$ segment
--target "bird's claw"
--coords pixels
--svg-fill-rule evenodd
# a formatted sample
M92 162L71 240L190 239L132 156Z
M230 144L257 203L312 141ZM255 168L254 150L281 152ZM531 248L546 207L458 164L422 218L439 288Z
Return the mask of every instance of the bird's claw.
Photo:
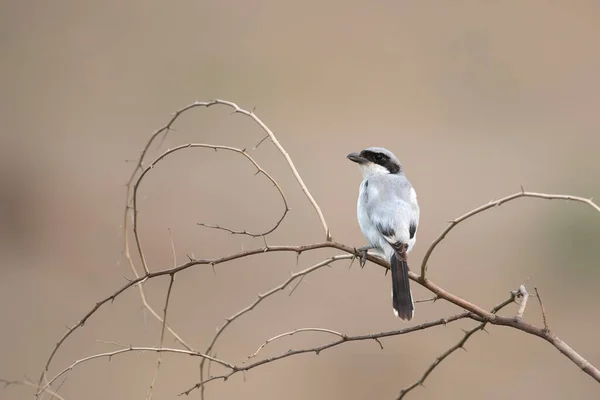
M365 268L364 267L366 263L367 257L367 253L368 253L366 249L362 249L364 250L361 250L360 260L360 264L361 268Z
M363 247L359 248L354 248L355 254L355 255L359 260L359 264L363 269L365 265L366 264L368 251L369 247Z

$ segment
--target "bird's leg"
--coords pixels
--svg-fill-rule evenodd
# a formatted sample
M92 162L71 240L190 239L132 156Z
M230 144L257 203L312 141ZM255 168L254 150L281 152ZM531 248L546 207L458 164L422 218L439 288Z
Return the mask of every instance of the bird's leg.
M356 256L360 258L360 266L364 268L364 266L366 263L366 261L368 250L373 249L374 247L370 245L369 245L358 248L355 248L355 252Z

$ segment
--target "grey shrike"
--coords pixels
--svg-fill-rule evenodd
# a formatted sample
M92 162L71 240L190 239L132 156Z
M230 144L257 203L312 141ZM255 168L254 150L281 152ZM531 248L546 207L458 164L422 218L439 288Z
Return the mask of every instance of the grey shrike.
M363 176L363 180L360 186L357 208L358 221L362 232L368 242L368 246L357 249L362 252L361 265L365 263L367 249L373 249L384 256L390 262L392 282L392 298L394 314L404 320L410 320L414 313L414 305L410 288L408 271L407 254L412 248L416 240L416 234L419 221L419 209L416 192L404 174L402 167L396 156L385 148L377 147L369 147L358 153L350 153L347 158L358 164Z

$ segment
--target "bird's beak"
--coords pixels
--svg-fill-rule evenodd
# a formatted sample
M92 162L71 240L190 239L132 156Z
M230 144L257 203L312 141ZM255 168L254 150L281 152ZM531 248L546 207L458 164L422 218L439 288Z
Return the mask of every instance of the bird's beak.
M347 155L347 158L350 160L359 164L364 164L368 162L368 160L360 156L358 153L354 152Z

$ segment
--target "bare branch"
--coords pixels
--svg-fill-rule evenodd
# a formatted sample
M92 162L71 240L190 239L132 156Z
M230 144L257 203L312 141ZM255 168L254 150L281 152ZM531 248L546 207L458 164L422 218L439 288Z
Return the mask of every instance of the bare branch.
M408 276L440 298L450 302L472 313L472 318L481 322L486 321L495 325L511 327L542 338L554 345L561 352L588 374L600 383L600 371L592 365L569 346L552 333L548 332L515 318L501 317L489 312L470 302L446 291L429 280L422 281L420 276L410 271ZM355 253L354 248L335 242L323 242L301 246L270 246L246 251L216 259L192 260L176 267L161 271L152 272L147 276L131 280L110 296L97 303L84 317L61 338L55 347L53 354L57 351L66 338L83 325L101 306L114 299L126 290L143 280L178 272L196 265L216 265L236 259L272 252L302 252L322 248L331 248L347 252L350 259ZM387 269L389 265L386 261L371 255L367 255L368 260Z
M280 355L264 359L245 366L237 366L227 374L224 375L211 377L198 383L189 389L179 395L188 395L194 390L205 386L208 382L219 379L225 381L235 374L239 372L247 371L263 365L277 361L288 357L306 353L314 353L318 355L323 351L342 344L354 341L372 340L377 341L382 338L386 337L397 336L426 329L436 326L445 325L457 320L471 317L471 313L466 312L452 316L398 330L377 333L364 335L352 336L344 336L338 340L324 345L306 349L290 350Z
M244 363L250 359L255 357L265 346L274 341L283 337L287 336L291 336L297 333L302 332L323 332L333 334L338 336L344 339L345 335L335 331L329 329L319 328L301 328L295 330L283 333L266 340L263 344L261 344L257 350L252 354L247 357L243 362Z
M169 285L167 291L164 309L163 314L163 320L159 344L159 348L163 348L165 330L167 318L168 307L175 276L175 274L170 274L170 280ZM158 374L162 360L162 354L160 351L158 354L157 362L154 375L147 394L147 400L151 400L152 398L153 390ZM174 245L173 248L174 251Z
M234 370L237 367L227 362L222 360L208 355L193 351L170 348L151 347L131 346L126 348L121 349L110 352L95 354L76 361L49 380L47 384L41 387L38 392L38 395L49 387L57 379L80 364L88 362L95 359L104 358L111 358L114 356L131 352L159 352L181 354L208 359L227 368Z
M516 316L517 319L522 319L527 303L529 296L529 294L526 289L524 285L521 285L517 291L517 297L521 297L521 302L517 313Z
M437 246L456 225L469 218L491 208L496 207L513 200L524 197L528 197L552 200L554 199L580 202L589 205L597 211L600 212L600 207L594 203L591 199L567 195L557 194L550 194L530 192L521 191L479 207L451 221L449 225L435 241L431 244L426 253L421 264L421 279L424 280L426 274L428 261L433 251Z
M253 309L266 298L286 288L291 283L298 278L302 278L308 274L328 265L333 262L340 260L353 258L353 255L337 255L329 258L301 271L293 274L284 282L263 294L259 294L257 298L253 303L239 311L231 317L226 319L225 323L217 330L205 352L205 353L210 355L218 339L228 326L235 320ZM200 364L200 376L203 380L204 364L205 360L202 360Z
M541 298L538 291L537 287L534 287L535 293L536 291L536 296L538 300L540 306L544 328L547 332L549 330L546 317L545 309Z
M277 148L286 160L295 178L318 215L326 235L326 240L330 241L332 237L322 212L319 206L304 183L293 162L289 155L266 124L263 123L256 115L253 111L248 111L241 108L235 103L223 100L216 99L206 103L195 103L209 107L218 104L225 105L231 107L235 110L235 113L239 113L247 116L253 119L267 134L272 142Z
M216 105L222 105L230 107L234 109L234 113L238 113L247 116L256 122L267 135L286 160L293 174L301 188L315 210L319 218L325 232L327 241L331 240L331 235L321 209L304 183L291 158L270 129L254 112L243 109L235 103L228 101L216 99L206 102L201 102L197 101L186 106L174 113L166 125L154 132L147 143L142 152L140 158L128 183L128 193L137 173L143 169L143 163L149 149L155 140L161 133L165 132L165 137L171 129L176 120L184 113L194 108L201 107L207 108Z
M80 364L95 359L135 351L149 351L158 352L156 370L146 398L151 398L162 360L162 351L200 357L200 378L197 384L186 393L200 387L203 398L205 384L214 380L226 380L232 375L294 355L321 351L347 342L361 340L374 340L381 346L380 338L398 335L443 324L467 317L480 322L478 326L467 332L460 342L441 355L415 384L401 392L400 398L423 382L438 364L458 348L462 348L466 342L476 331L481 330L488 324L510 327L544 339L550 343L595 380L600 382L600 371L554 334L549 331L542 301L535 289L542 312L544 329L522 321L529 295L523 284L510 300L488 311L441 288L426 278L428 261L437 246L455 226L467 219L484 211L522 197L568 200L587 204L600 212L600 208L592 200L568 195L520 192L479 207L454 220L429 247L422 261L420 275L410 272L409 277L431 292L434 297L416 302L436 301L441 298L467 311L455 316L396 331L375 333L370 335L350 336L323 328L303 328L281 334L267 340L243 363L256 356L268 343L299 332L312 331L325 332L339 336L339 340L314 348L294 350L240 367L211 355L221 334L238 318L255 308L265 298L289 286L294 282L298 285L306 275L337 260L354 258L356 252L354 248L332 241L330 232L322 212L304 183L290 157L269 128L251 111L244 110L234 103L222 100L213 100L208 102L195 102L176 112L165 126L154 132L145 146L127 185L127 198L124 216L124 254L135 276L110 296L100 301L63 335L54 347L43 369L38 385L30 384L38 390L37 395L48 393L52 384L61 376ZM248 250L218 258L197 260L192 256L188 262L162 270L151 272L145 257L138 229L138 190L145 177L164 158L178 151L193 147L233 151L246 157L256 169L271 181L278 191L284 203L283 214L272 228L265 232L255 233L199 223L200 225L237 234L263 238L264 244L262 248ZM217 331L204 353L194 350L167 324L166 317L175 274L193 266L208 265L216 272L215 266L233 260L273 252L295 252L298 257L303 252L324 248L335 249L348 254L336 255L295 274L278 286L261 295L252 303L229 318ZM299 246L272 246L267 243L266 236L278 228L290 209L283 193L276 181L254 161L245 150L226 146L203 144L185 144L166 151L150 163L146 160L148 152L157 137L166 138L177 118L187 111L197 107L210 107L214 105L223 105L254 120L267 134L256 146L269 139L284 157L302 190L317 213L326 235L326 242ZM101 307L132 287L137 287L143 304L161 324L160 343L158 347L128 347L112 352L93 355L76 361L48 382L46 374L57 352L67 338L83 325ZM167 275L171 278L168 288L162 317L148 304L143 286L146 281ZM513 301L516 296L523 297L515 317L496 316L498 310ZM143 269L143 275L138 272L129 250L129 232L131 227ZM205 360L219 364L230 370L226 374L214 377L204 375ZM163 348L165 331L169 332L187 350ZM387 261L368 254L369 261L388 269Z
M151 163L143 170L134 186L133 197L133 205L134 211L138 210L137 203L137 194L139 187L147 173L154 168L157 164L168 156L182 150L193 148L207 148L215 150L221 150L230 151L242 155L252 163L256 167L258 172L264 175L276 188L279 193L284 205L284 211L274 226L265 232L258 233L254 233L243 231L235 231L211 225L197 224L218 229L226 230L232 233L243 234L255 237L263 237L271 233L277 229L289 211L287 200L279 184L263 169L259 165L244 149L240 149L228 146L194 143L190 143L175 147L164 152ZM140 256L144 264L143 253L141 250L141 246L137 232L137 220L136 213L134 212L133 228L136 240L137 246L140 251Z
M415 304L428 302L432 302L435 303L438 299L438 297L436 296L432 296L434 297L423 299L422 299L414 301Z
M279 193L284 205L284 211L275 225L266 231L257 233L250 232L245 230L235 230L219 226L220 225L214 225L202 223L197 223L198 225L214 229L221 230L238 235L245 235L253 237L263 237L273 232L278 228L285 218L290 210L287 200L280 186L274 178L261 167L258 164L244 149L237 149L226 146L208 146L212 148L226 150L235 151L245 156L250 161L251 161L257 170L257 174L259 173L263 175L272 183ZM194 145L190 147L204 147Z
M0 379L0 383L4 385L4 389L11 385L16 385L32 387L32 388L39 389L40 386L33 382L28 379L16 380L10 380ZM57 393L49 388L45 388L40 391L54 397L59 400L65 400L65 398L61 396Z
M439 356L433 362L419 379L411 385L401 390L397 400L401 400L410 392L419 386L423 386L425 381L437 366L458 349L463 348L468 339L476 332L484 329L488 322L482 322L475 327L465 333L461 340ZM503 302L494 307L491 311L493 315L506 306L514 302L515 294L511 292L511 297Z

